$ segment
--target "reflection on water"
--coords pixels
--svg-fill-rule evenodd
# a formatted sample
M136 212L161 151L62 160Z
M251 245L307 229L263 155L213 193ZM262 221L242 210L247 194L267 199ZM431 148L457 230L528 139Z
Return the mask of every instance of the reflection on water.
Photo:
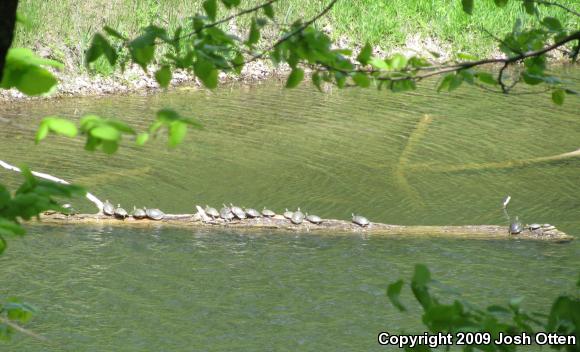
M306 86L286 91L273 82L253 87L230 87L211 92L176 91L150 96L125 96L8 104L0 107L0 116L11 119L9 123L0 122L0 159L29 166L84 185L98 196L126 206L157 206L168 212L192 212L195 204L220 206L224 202L259 208L266 206L278 211L298 207L325 217L348 218L351 212L362 213L373 221L406 224L449 224L504 223L500 202L507 193L513 197L509 211L527 222L551 223L576 236L580 231L580 158L541 160L580 148L580 101L571 97L562 108L551 104L548 97L490 95L466 88L452 95L437 95L429 86L407 95L356 89L320 94ZM18 294L42 309L30 328L51 338L58 347L49 347L25 340L15 342L19 350L123 351L168 350L374 350L377 331L421 330L417 309L408 316L397 313L383 297L387 283L400 277L409 278L416 261L430 265L436 278L464 293L466 300L501 303L510 296L524 295L530 308L544 310L556 294L573 289L580 251L578 241L565 245L519 241L475 241L389 237L319 236L308 234L220 232L162 228L148 230L68 226L64 227L33 227L28 238L10 242L11 248L0 258L2 294ZM34 129L41 117L54 113L76 119L86 113L118 117L143 129L162 106L202 120L206 129L189 133L185 145L168 151L163 135L142 149L127 141L118 154L109 156L82 151L83 141L52 137L38 147L33 144ZM0 170L2 180L15 185L19 177ZM578 83L578 70L567 75ZM80 209L91 212L90 204L83 202Z

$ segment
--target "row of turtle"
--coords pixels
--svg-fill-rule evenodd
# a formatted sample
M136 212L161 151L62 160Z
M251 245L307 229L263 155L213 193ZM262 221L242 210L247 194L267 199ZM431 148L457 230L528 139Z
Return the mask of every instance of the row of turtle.
M516 216L514 221L511 222L508 230L509 234L515 235L520 233L524 231L524 230L528 230L536 234L540 234L544 231L549 231L554 230L557 228L550 224L539 224L535 223L526 225L524 226L520 221L518 216Z
M225 221L231 221L235 219L242 220L249 218L274 218L277 214L273 211L264 207L262 211L258 211L253 208L245 208L243 209L230 203L230 206L223 205L219 212L216 208L206 205L204 212L214 220L219 217ZM299 207L296 211L291 211L286 208L282 215L292 223L296 225L302 224L305 221L315 224L322 224L323 222L322 218L313 214L303 213ZM352 214L352 222L363 227L367 226L371 223L365 217Z
M124 219L131 216L136 219L143 219L147 218L153 220L162 220L166 215L160 210L155 208L151 209L145 208L136 208L134 205L132 214L130 214L123 208L118 203L117 207L113 206L107 199L103 205L103 213L108 216L113 216L120 219Z
M214 220L220 218L226 221L231 221L236 219L241 220L249 218L272 218L277 215L274 211L265 208L260 212L252 208L247 208L243 209L230 203L230 206L223 205L219 212L217 209L206 205L205 213ZM108 216L113 216L120 219L124 219L130 216L136 219L143 219L147 218L153 220L161 220L166 216L161 210L157 209L139 208L133 207L133 212L130 214L118 204L115 208L107 199L103 205L103 213ZM282 215L292 223L297 225L301 224L305 221L315 224L323 224L322 218L316 215L304 213L299 208L295 211L289 211L287 208ZM368 226L371 222L363 216L352 214L352 222L362 227Z

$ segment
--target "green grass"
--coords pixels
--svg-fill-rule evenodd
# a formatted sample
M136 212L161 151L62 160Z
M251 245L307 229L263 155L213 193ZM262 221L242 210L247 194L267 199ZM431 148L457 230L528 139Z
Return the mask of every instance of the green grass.
M367 42L387 50L404 45L407 37L418 34L423 38L429 37L447 45L454 51L468 52L479 56L488 55L496 48L494 40L485 33L484 29L498 36L509 31L517 17L529 22L535 19L525 15L519 1L512 0L506 8L497 9L491 0L476 0L473 17L462 12L460 0L340 0L326 17L319 21L318 26L331 24L334 38L345 36L354 42L361 43ZM82 69L82 56L89 43L92 34L107 25L129 34L136 34L139 29L152 23L166 27L189 26L189 18L200 11L202 0L115 0L74 1L70 0L20 0L19 12L28 19L29 26L20 25L17 32L15 45L38 49L49 49L52 56L64 62L69 68ZM297 0L282 0L275 6L280 22L291 22L298 18L309 18L326 6L329 1ZM567 28L576 29L580 27L579 19L555 7L541 7L541 16L556 16ZM580 11L577 0L559 0L563 4ZM97 71L107 74L112 71L104 64L97 64ZM244 9L262 1L253 0L241 2ZM247 22L241 21L240 26Z

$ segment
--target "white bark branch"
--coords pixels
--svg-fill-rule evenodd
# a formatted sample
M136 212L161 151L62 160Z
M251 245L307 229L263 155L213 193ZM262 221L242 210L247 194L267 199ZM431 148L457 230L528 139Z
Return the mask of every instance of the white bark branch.
M31 171L32 174L37 177L48 180L58 183L65 184L69 185L70 183L64 180L45 173L38 172L34 171ZM103 202L91 193L87 192L85 197L90 201L95 204L101 214L103 210ZM17 172L21 172L21 169L15 166L9 164L1 160L0 161L0 166L6 169Z

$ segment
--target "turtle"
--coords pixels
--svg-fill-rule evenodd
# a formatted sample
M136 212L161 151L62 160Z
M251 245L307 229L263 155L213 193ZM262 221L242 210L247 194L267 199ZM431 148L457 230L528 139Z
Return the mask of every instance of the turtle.
M297 208L299 209L295 212L294 212L292 217L290 220L292 223L297 224L297 225L302 223L304 219L304 215L300 210L300 208Z
M220 213L214 208L207 205L206 204L205 213L213 219L218 218L220 217Z
M136 208L135 205L132 214L133 218L138 219L143 219L147 217L146 211L140 208Z
M114 215L115 208L114 207L107 199L103 205L103 210L102 210L105 215L112 216Z
M273 217L277 214L274 211L267 209L264 207L262 211L263 212L261 212L264 217Z
M234 218L234 214L230 211L232 210L224 204L222 209L221 209L219 213L221 218L227 221L229 221L233 219Z
M234 205L230 203L230 209L231 211L235 216L236 217L241 220L245 219L247 217L245 212L242 208L235 206Z
M365 227L369 225L370 223L368 219L363 216L359 215L354 215L354 213L350 215L352 215L352 222L362 227Z
M144 208L146 214L149 219L154 220L161 220L165 217L165 213L163 213L160 209L154 208L152 209Z
M518 234L522 232L523 230L523 226L521 222L519 220L517 215L515 219L513 222L511 222L509 229L509 234Z
M64 213L67 215L73 215L77 214L77 211L73 208L71 204L67 203L65 204L63 204L62 207L64 209Z
M251 218L257 218L261 217L260 211L259 213L256 209L250 208L243 209L244 210L247 216Z
M125 209L123 207L122 209L119 203L115 209L114 208L114 213L115 217L124 219L129 216L129 215Z
M314 224L320 224L322 223L322 219L319 216L315 215L309 215L307 212L306 215L305 219L310 222Z
M537 230L541 228L542 226L542 225L535 223L531 224L528 225L529 230Z
M291 211L289 211L286 207L285 213L284 211L283 216L287 219L291 219L294 213Z

